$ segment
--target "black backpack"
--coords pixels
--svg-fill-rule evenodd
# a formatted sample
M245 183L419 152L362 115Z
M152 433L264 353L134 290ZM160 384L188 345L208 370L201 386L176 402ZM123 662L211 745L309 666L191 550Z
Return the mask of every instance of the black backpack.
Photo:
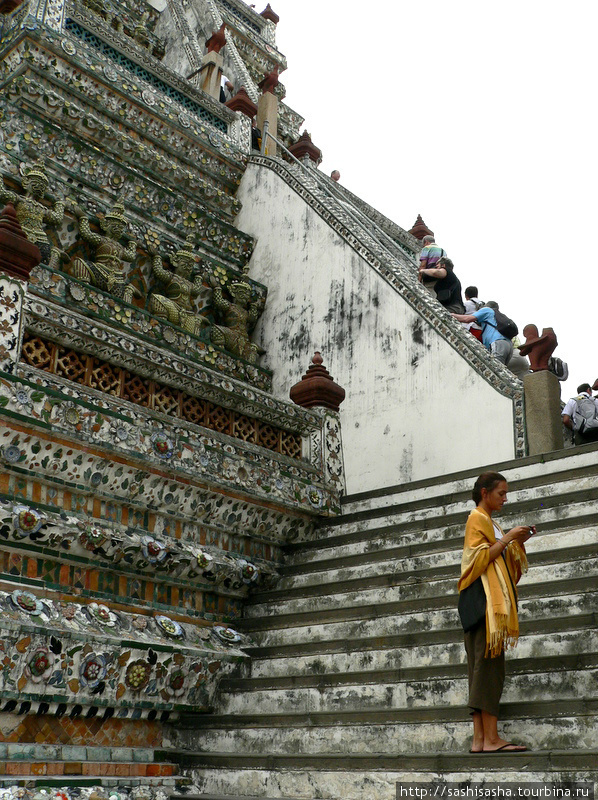
M515 322L500 311L493 308L496 320L496 325L488 321L483 324L488 324L496 328L501 335L510 340L519 334L518 327Z

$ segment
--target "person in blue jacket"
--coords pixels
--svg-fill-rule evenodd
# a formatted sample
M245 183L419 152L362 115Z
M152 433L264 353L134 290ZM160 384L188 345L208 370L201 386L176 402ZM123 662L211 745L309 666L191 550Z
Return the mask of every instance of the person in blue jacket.
M482 343L500 362L506 365L509 361L513 353L513 342L501 334L496 326L496 321L495 310L499 310L498 302L492 301L488 301L485 306L471 314L459 314L453 313L453 317L460 322L475 322L482 327Z

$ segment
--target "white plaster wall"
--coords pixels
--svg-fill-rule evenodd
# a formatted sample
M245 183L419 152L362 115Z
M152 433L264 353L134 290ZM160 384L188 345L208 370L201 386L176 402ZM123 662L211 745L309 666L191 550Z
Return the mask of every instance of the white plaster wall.
M346 389L346 399L340 408L348 494L429 477L514 457L513 402L496 391L373 269L273 171L251 164L243 177L238 196L244 206L237 219L237 227L258 239L250 265L249 275L269 287L266 306L253 338L267 350L261 363L274 371L274 394L287 399L290 388L305 372L315 350L320 350L332 377Z

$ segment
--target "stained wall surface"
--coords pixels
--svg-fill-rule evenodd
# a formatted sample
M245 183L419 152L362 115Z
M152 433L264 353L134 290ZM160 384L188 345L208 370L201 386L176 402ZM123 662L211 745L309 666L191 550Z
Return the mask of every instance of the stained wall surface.
M346 389L346 400L340 408L348 494L425 478L515 457L512 400L500 394L317 213L274 171L253 163L244 174L238 197L243 204L236 225L258 239L248 274L269 287L267 303L254 337L267 352L261 363L274 371L274 393L282 399L305 371L315 350L320 350L334 380Z

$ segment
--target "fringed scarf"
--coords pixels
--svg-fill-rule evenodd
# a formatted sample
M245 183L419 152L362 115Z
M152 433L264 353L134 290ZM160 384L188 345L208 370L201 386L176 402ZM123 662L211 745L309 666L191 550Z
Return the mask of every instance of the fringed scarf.
M516 645L519 634L516 585L528 566L524 547L514 540L503 550L504 558L500 555L494 561L489 562L489 549L496 541L492 520L485 510L478 507L471 512L466 525L464 547L461 569L461 575L458 585L459 592L465 589L481 576L483 587L487 598L486 619L486 657L496 657L504 650Z

